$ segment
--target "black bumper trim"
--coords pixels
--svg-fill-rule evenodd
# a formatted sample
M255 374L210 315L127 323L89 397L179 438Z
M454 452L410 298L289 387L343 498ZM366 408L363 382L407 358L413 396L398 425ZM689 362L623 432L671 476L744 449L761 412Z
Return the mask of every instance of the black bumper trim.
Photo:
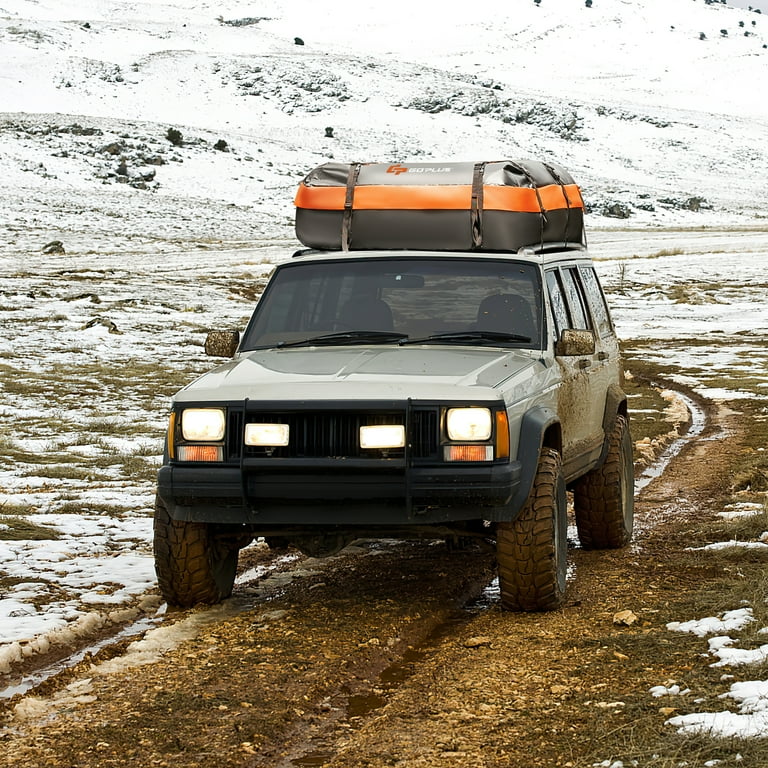
M158 473L158 491L174 519L201 522L256 525L419 525L471 519L512 519L518 510L510 509L510 501L520 485L521 468L518 462L480 466L420 467L404 470L399 461L392 466L370 468L329 463L319 466L316 461L312 466L261 468L241 473L240 467L207 465L164 465Z

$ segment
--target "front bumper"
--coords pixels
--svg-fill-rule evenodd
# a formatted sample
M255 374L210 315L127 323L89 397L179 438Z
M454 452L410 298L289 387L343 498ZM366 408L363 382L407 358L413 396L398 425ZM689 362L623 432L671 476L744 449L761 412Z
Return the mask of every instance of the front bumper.
M241 466L166 464L158 473L158 491L173 519L200 522L250 525L260 527L303 525L378 526L429 525L482 518L490 520L511 519L516 511L508 507L521 481L521 465L517 462L429 467L408 467L403 460L370 461L335 459L309 461L258 459L242 461Z

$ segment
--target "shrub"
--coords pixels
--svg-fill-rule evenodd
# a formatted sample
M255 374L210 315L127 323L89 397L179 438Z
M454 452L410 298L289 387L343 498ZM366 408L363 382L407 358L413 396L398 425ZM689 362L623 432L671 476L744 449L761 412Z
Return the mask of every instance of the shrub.
M166 136L167 140L174 146L181 146L183 142L183 134L177 129L172 127L167 130Z

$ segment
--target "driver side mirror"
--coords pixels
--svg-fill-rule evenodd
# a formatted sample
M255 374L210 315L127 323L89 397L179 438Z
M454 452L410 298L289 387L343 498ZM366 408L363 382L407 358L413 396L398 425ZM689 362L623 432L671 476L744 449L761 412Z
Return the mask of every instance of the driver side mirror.
M240 339L240 335L239 331L210 331L206 337L205 346L205 352L207 356L222 357L233 357L238 347Z
M593 332L588 330L574 329L566 329L562 331L560 338L556 344L555 349L556 356L580 356L593 355L595 352L595 337Z

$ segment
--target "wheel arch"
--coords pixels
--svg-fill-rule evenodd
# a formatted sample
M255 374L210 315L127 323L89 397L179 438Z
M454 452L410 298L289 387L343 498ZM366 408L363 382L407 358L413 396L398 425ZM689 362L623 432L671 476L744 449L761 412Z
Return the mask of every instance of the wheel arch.
M536 473L542 448L550 448L562 455L562 430L557 414L553 409L542 406L537 406L526 412L522 419L521 423L517 458L521 465L521 481L510 503L511 517L515 518L523 507L530 493Z
M611 384L607 389L603 418L603 429L604 439L599 464L603 463L607 455L614 424L617 416L623 416L629 424L629 415L628 411L627 396L618 384Z

